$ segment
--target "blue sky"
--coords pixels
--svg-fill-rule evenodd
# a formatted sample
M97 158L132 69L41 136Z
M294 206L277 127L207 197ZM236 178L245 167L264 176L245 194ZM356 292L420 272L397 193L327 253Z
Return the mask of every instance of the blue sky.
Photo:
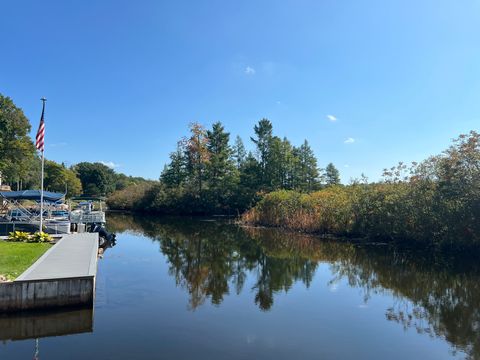
M46 157L71 164L81 161L102 161L115 164L117 171L156 179L180 137L186 134L188 122L197 121L208 126L220 120L233 137L240 134L249 149L253 125L264 116L273 121L275 135L286 136L297 146L306 138L311 144L322 168L331 161L339 168L344 182L363 173L373 180L378 179L383 168L401 161L417 161L444 150L457 135L480 127L480 0L425 0L205 1L2 1L0 16L0 93L10 96L31 120L35 133L41 108L40 96L47 96L46 131Z

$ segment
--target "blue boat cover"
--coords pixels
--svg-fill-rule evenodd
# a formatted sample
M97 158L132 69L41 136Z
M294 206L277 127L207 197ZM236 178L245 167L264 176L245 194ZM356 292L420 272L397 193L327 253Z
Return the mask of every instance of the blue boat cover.
M1 191L0 194L1 197L8 200L31 200L40 201L41 197L41 190L24 190L22 191ZM46 191L43 191L43 197L44 201L51 202L57 202L64 198L65 194Z

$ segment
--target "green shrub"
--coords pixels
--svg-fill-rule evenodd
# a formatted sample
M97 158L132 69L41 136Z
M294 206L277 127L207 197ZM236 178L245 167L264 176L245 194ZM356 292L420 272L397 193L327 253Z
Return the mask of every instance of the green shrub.
M276 226L304 232L314 232L326 234L345 234L349 232L352 227L353 219L351 200L345 187L337 186L333 186L323 190L308 194L285 190L277 191L268 194L252 209L243 215L243 220L248 223L270 226Z
M145 204L145 200L144 199L146 195L151 189L153 185L149 183L141 183L139 184L135 184L128 186L124 189L115 192L107 199L107 203L108 207L114 210L142 210Z

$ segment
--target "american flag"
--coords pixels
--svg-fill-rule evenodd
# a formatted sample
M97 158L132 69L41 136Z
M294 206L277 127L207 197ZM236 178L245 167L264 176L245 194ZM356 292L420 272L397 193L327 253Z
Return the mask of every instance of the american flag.
M44 105L43 107L40 122L36 137L36 148L42 152L44 152L44 138L45 132L44 113Z

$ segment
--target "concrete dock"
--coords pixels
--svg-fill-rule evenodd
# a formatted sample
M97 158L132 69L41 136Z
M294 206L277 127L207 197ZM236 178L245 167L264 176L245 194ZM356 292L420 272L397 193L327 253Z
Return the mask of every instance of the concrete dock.
M80 233L65 235L30 267L13 282L0 284L0 312L15 311L69 306L92 305L95 297L95 280L97 267L98 239L98 233Z

